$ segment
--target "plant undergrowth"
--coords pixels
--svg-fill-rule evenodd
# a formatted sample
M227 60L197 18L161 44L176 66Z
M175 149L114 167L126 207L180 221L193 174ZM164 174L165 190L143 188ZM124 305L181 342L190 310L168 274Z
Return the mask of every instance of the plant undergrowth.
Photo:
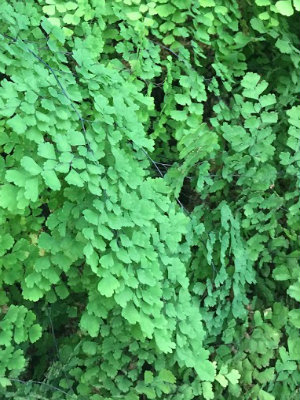
M292 400L299 397L300 361L299 183L300 91L299 0L245 0L234 2L227 0L71 0L29 1L6 1L1 5L0 56L0 284L0 395L2 399L145 400L151 399L182 400L211 399Z

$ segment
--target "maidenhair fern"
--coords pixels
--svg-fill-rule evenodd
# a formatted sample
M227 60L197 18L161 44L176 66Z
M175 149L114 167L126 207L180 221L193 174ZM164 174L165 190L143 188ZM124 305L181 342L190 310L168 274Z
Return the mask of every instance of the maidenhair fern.
M299 394L299 248L299 83L300 54L297 27L300 6L297 0L241 2L218 0L160 1L129 0L64 2L54 1L5 2L1 7L0 50L0 230L1 234L0 255L0 392L3 397L91 400L206 399L295 400Z

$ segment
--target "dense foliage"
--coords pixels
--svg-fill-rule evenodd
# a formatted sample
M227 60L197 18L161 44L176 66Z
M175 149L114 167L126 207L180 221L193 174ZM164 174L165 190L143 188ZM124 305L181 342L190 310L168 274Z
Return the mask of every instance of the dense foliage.
M0 397L4 399L143 400L153 399L180 400L212 399L291 400L299 398L300 368L299 172L300 164L300 49L299 0L82 0L12 1L1 2L0 50L0 222L1 235L0 254Z

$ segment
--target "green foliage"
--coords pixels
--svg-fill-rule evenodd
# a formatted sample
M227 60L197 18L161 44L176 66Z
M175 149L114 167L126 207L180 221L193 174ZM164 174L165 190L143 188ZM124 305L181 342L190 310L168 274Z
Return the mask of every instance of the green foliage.
M5 2L1 7L0 50L0 234L0 393L2 398L72 400L223 399L293 400L299 397L300 329L299 216L300 50L298 33L299 0L270 1L186 0L131 0L35 1Z

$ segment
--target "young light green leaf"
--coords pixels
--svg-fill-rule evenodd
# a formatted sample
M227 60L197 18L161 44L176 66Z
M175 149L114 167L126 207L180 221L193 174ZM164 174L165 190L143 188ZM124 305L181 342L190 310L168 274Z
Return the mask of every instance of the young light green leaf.
M88 355L92 356L96 354L97 350L97 343L90 341L84 341L82 345L83 352Z
M295 9L298 11L300 11L300 0L293 0L293 4Z
M145 384L149 384L153 382L153 373L151 371L147 371L147 369L144 373L144 380Z
M200 360L197 362L197 366L196 364L195 369L201 381L204 381L213 382L216 374L215 367L210 361L206 360Z
M46 170L42 172L42 175L44 179L46 185L49 186L52 190L57 191L55 190L60 190L61 186L61 184L54 170Z
M297 328L300 329L300 309L293 309L295 310L291 310L288 315L289 317L290 322Z
M25 190L24 194L25 198L32 201L33 202L37 201L39 193L39 179L36 177L28 179L27 178L25 185Z
M3 377L0 377L0 385L4 388L8 387L6 386L10 386L12 385L11 381L7 378Z
M41 338L42 334L42 329L40 325L39 324L35 324L31 326L29 330L29 338L31 343L33 343L37 341L37 340Z
M294 11L290 0L280 0L275 3L275 6L279 13L285 16L289 16L293 15Z
M13 129L13 131L17 133L18 134L23 134L26 130L26 125L24 120L17 114L12 118L8 120L7 125Z
M80 326L82 330L87 331L90 336L93 337L97 337L99 332L101 319L98 317L94 315L92 315L85 311L82 315L80 322Z
M162 369L159 373L158 378L165 382L171 383L175 383L176 381L176 379L172 372L168 370L164 369Z
M204 382L202 383L202 387L203 395L204 399L209 400L210 400L214 399L214 395L212 386L211 382Z
M21 164L25 170L34 176L40 174L42 170L40 166L30 157L26 156L24 156L21 160Z
M139 12L130 12L126 14L129 19L129 20L134 21L135 21L139 20L142 16L143 15Z
M116 289L120 286L120 285L117 279L111 274L108 274L99 282L98 287L98 291L103 295L107 297L111 297Z
M229 382L234 385L237 384L241 376L239 372L237 370L233 369L227 374L226 375L226 380L227 378Z
M242 87L244 88L243 93L244 96L253 99L258 99L260 95L268 86L267 82L263 80L260 81L261 77L257 74L256 73L248 72L243 78L241 82Z
M203 7L212 7L216 5L214 0L200 0L200 6Z
M300 302L300 280L299 280L294 283L295 284L290 285L287 291L288 295L293 298L299 302Z
M39 155L44 158L54 160L56 159L56 156L54 146L53 144L48 142L43 142L45 143L40 143L38 146L38 155Z
M75 146L86 145L86 142L84 136L81 132L75 131L70 133L69 133L68 137L68 141L71 146Z
M84 182L80 175L73 169L71 169L71 170L67 176L66 175L65 179L70 185L79 186L77 187L82 187L84 186Z

